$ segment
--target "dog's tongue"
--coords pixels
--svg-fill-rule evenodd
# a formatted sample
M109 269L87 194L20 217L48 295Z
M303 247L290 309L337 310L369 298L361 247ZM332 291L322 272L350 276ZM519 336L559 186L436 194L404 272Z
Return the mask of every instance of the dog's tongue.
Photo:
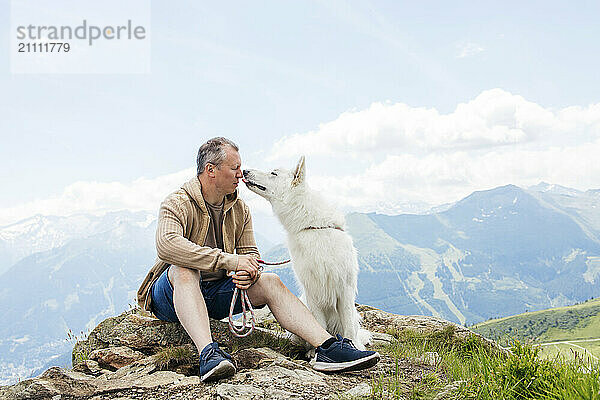
M247 183L247 180L244 178L242 178L242 182Z

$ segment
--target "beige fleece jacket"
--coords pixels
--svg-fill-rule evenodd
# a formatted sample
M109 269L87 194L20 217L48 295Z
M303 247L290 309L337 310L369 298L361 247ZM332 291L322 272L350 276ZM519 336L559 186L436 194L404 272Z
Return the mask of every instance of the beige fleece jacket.
M223 242L224 250L204 246L205 239L209 228L210 217L202 195L200 182L195 175L178 190L170 194L162 203L160 207L156 237L157 260L143 281L137 293L137 299L139 306L147 311L151 311L150 304L151 300L150 291L152 285L170 264L212 272L221 269L230 271L236 269L238 261L238 254L251 254L260 257L254 238L251 215L248 207L238 196L238 191L226 196L224 206L223 231Z

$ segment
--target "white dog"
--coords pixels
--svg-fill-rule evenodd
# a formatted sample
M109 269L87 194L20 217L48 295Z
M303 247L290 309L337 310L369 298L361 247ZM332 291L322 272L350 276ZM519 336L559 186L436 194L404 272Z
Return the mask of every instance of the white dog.
M356 347L361 350L371 341L370 332L360 328L360 316L355 307L357 288L358 265L356 252L349 234L345 232L345 221L343 215L308 187L305 181L305 158L301 157L294 172L280 169L269 172L263 172L256 170L243 170L244 181L249 189L268 200L271 204L274 212L288 233L288 247L293 263L293 269L302 291L301 297L321 325L332 335L339 334L353 341Z

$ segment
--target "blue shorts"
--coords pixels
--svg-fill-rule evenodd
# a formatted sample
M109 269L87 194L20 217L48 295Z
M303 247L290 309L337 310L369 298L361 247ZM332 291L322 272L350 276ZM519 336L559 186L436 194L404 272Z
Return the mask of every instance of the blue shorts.
M200 281L200 286L207 308L209 317L215 319L222 319L228 316L235 285L231 277L227 277L223 279L215 281ZM174 308L173 297L173 288L168 278L168 274L169 266L154 283L151 289L151 309L153 314L161 320L173 322L179 322ZM238 314L242 312L241 297L239 293L234 310L234 314ZM259 309L264 307L264 305L256 306L252 305L254 309Z

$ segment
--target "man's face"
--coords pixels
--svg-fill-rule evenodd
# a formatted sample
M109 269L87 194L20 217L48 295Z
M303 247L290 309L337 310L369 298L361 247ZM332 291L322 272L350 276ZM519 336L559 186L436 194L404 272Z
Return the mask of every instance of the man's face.
M221 163L219 167L216 167L214 171L215 175L215 185L220 192L224 194L229 194L234 193L238 185L239 181L243 176L241 169L241 159L238 152L230 146L225 146L226 156L225 160Z

